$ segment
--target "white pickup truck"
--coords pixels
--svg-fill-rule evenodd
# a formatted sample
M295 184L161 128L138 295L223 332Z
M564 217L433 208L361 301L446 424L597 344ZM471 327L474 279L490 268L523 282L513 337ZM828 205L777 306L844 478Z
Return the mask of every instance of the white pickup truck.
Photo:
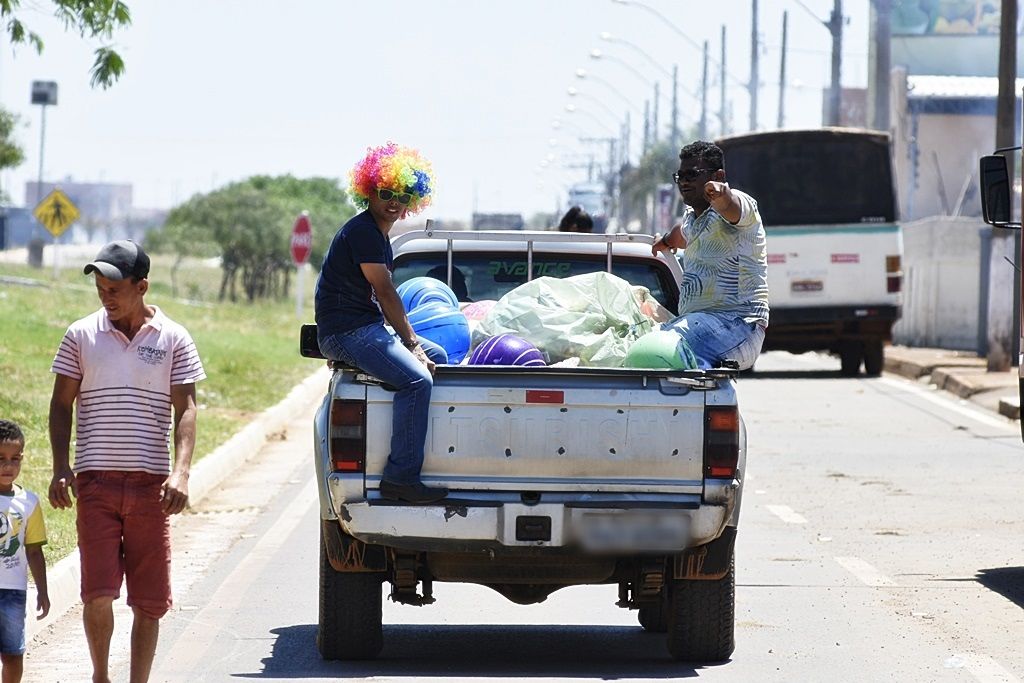
M519 367L442 365L435 376L422 477L426 483L450 488L449 498L434 504L417 506L381 499L378 490L392 432L392 390L358 369L337 366L314 423L315 465L319 483L321 528L318 648L325 659L374 658L382 648L382 582L390 583L390 599L413 606L433 603L433 581L481 583L520 605L540 602L562 587L587 584L618 584L618 606L638 610L643 629L667 634L668 653L682 661L722 661L734 648L734 545L740 507L746 446L745 429L738 411L734 368L707 371L584 367ZM542 275L562 277L603 270L646 288L670 311L676 311L681 270L675 258L652 257L650 235L531 232L436 232L429 229L394 239L396 283L443 266L450 283L455 268L465 277L467 300L497 299L526 280ZM314 325L305 325L300 346L303 356L320 358Z

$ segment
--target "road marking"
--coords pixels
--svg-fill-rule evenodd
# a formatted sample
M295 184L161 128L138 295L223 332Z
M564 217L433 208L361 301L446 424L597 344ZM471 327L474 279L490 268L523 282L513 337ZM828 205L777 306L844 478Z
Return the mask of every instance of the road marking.
M780 518L784 522L792 524L807 524L807 519L793 510L789 507L784 505L766 505L766 508L771 512Z
M992 658L982 655L971 653L955 654L944 663L945 668L966 668L980 683L1019 683L1019 679L1004 668Z
M895 581L881 573L877 569L867 562L857 557L834 557L835 561L846 569L862 582L866 585L876 587L896 586Z
M218 644L218 636L230 630L230 623L238 607L258 593L252 590L252 585L260 575L260 569L272 559L275 552L285 539L289 538L302 521L305 513L318 499L315 478L310 478L308 482L246 556L221 583L205 607L195 613L188 614L187 625L169 653L160 657L163 668L172 669L179 672L196 670L205 659L207 651Z
M913 394L936 405L970 418L985 425L1000 428L1012 433L1018 431L1018 426L1009 422L1005 419L1000 420L978 410L959 405L956 401L961 400L949 398L932 390L927 390L915 385L908 380L901 380L883 377L877 380L887 385Z

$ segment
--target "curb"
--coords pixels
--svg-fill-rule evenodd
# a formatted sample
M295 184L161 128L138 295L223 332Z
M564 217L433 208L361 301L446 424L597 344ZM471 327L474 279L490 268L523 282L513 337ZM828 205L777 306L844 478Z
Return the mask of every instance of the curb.
M262 412L235 435L197 463L191 470L189 481L189 507L196 505L242 464L258 452L273 434L280 431L297 415L323 396L325 385L330 381L331 372L324 365L293 388L283 400ZM80 600L80 564L78 548L47 570L47 584L51 605L49 615L43 620L35 620L36 591L33 583L29 583L27 599L28 614L25 625L25 637L27 644L39 633L58 620ZM184 518L179 516L172 523Z
M1011 419L1016 420L1021 419L1021 413L1020 398L1017 396L1012 397L1000 398L998 406L998 410L1000 414Z

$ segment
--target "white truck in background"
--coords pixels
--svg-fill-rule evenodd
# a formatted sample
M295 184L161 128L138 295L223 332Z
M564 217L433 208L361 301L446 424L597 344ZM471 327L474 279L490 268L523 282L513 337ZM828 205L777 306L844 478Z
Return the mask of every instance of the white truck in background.
M561 587L588 584L617 584L619 607L638 610L640 624L648 631L667 633L667 649L675 659L700 662L727 660L734 648L734 552L746 458L746 433L738 408L734 368L726 367L708 371L583 367L443 366L435 374L422 478L427 484L449 487L449 497L435 504L416 506L382 499L378 491L392 432L392 390L356 368L337 366L314 423L315 464L320 494L320 569L318 647L324 659L374 658L382 649L382 584L389 584L390 599L408 605L432 604L434 581L475 583L489 587L518 604L539 603ZM667 309L676 310L681 271L677 260L651 256L652 236L517 232L427 232L406 234L394 240L396 284L443 266L450 284L455 268L462 273L471 300L496 299L523 282L543 274L560 277L604 270L649 289ZM313 324L302 329L301 354L321 359Z
M608 227L609 219L610 199L607 188L603 183L578 183L571 186L568 191L568 203L566 210L574 206L579 206L589 214L594 222L592 233L605 233Z
M770 319L763 350L827 351L838 355L843 375L856 376L862 364L867 375L876 377L884 368L884 345L892 340L892 327L900 317L902 301L902 233L899 225L889 135L875 131L844 128L826 128L809 130L783 130L729 136L716 141L725 153L725 168L730 184L756 198L767 236Z

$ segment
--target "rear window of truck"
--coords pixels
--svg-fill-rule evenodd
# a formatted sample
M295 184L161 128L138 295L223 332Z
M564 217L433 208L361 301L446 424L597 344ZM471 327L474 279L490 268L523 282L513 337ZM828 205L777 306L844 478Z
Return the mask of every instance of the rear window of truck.
M527 281L527 261L523 254L454 253L452 288L461 301L497 300L516 287ZM612 266L612 273L635 285L645 286L661 304L673 312L677 311L678 292L668 268L658 263L646 260L615 257ZM606 270L606 257L569 254L535 254L533 258L533 279L545 276L562 278ZM427 276L447 281L446 254L428 255L411 254L396 257L393 278L396 285L414 277Z

